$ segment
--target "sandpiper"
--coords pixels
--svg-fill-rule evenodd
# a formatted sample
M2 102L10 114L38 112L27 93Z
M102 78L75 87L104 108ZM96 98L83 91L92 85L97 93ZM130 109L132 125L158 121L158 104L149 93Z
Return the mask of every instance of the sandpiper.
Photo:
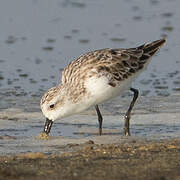
M128 89L134 93L134 96L126 113L125 116L124 135L128 136L130 133L129 125L130 123L130 117L132 109L138 96L138 90L131 87L132 82L146 67L150 61L151 57L156 53L165 42L165 39L161 39L159 40L145 44L135 48L123 49L112 49L110 48L98 50L93 51L80 56L80 57L73 61L66 67L64 69L62 73L62 83L48 90L44 95L41 100L40 105L43 113L46 118L44 129L45 134L49 134L54 120L69 116L83 111L87 109L92 106L94 106L97 113L99 125L99 134L102 135L102 125L103 119L100 111L98 105L99 104L111 99L122 94L125 90L129 90Z

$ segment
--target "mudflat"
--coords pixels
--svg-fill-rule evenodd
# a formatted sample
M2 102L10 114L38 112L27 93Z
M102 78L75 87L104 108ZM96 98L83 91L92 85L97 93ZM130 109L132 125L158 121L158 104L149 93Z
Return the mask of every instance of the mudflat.
M143 179L150 180L154 179L157 180L180 180L180 138L176 139L157 141L147 141L143 140L139 141L133 140L127 143L119 144L120 143L110 144L96 144L91 140L81 144L68 144L63 147L67 152L60 154L47 154L39 152L24 153L8 156L0 156L0 180L29 179L64 179L68 180L75 179L81 180L92 179L99 180L120 179L125 180L135 179L139 180Z
M38 139L37 136L43 130L44 118L39 109L39 99L24 99L20 98L12 99L7 97L1 104L8 101L8 109L1 107L0 116L0 180L19 180L54 179L74 179L83 180L90 179L105 180L114 179L139 180L143 179L150 180L154 179L165 180L180 180L180 127L179 116L180 118L179 107L180 97L179 94L166 97L152 97L146 98L141 97L135 107L131 122L131 137L123 137L123 115L129 104L129 98L119 98L101 107L104 116L103 131L103 135L99 137L98 133L97 116L92 108L82 114L55 122L49 140L44 140Z

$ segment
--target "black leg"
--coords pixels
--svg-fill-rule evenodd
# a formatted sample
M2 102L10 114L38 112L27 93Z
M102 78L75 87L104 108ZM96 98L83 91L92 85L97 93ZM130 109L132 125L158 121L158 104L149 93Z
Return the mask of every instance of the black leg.
M125 115L125 119L124 134L126 136L130 136L130 131L129 126L130 122L129 124L132 108L133 108L136 101L138 97L139 92L138 91L137 89L131 88L129 89L134 92L134 95L133 100L132 100L128 110Z
M98 116L99 128L99 135L102 135L102 125L103 119L100 111L98 105L95 105L95 108Z

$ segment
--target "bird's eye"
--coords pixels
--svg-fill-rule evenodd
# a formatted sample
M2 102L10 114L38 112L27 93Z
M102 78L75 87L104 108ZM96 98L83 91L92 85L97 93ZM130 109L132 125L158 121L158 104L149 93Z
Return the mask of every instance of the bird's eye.
M54 104L51 104L49 107L52 109L53 107L54 109Z

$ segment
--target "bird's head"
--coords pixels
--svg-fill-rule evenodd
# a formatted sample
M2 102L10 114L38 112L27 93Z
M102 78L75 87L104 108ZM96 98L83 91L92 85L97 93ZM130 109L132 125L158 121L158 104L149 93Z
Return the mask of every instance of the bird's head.
M65 104L66 102L66 98L63 87L61 86L57 86L48 90L43 96L40 103L41 109L43 114L46 118L46 121L44 127L44 132L47 134L49 134L50 131L53 123L56 119L64 117L66 113L65 114L66 110Z

